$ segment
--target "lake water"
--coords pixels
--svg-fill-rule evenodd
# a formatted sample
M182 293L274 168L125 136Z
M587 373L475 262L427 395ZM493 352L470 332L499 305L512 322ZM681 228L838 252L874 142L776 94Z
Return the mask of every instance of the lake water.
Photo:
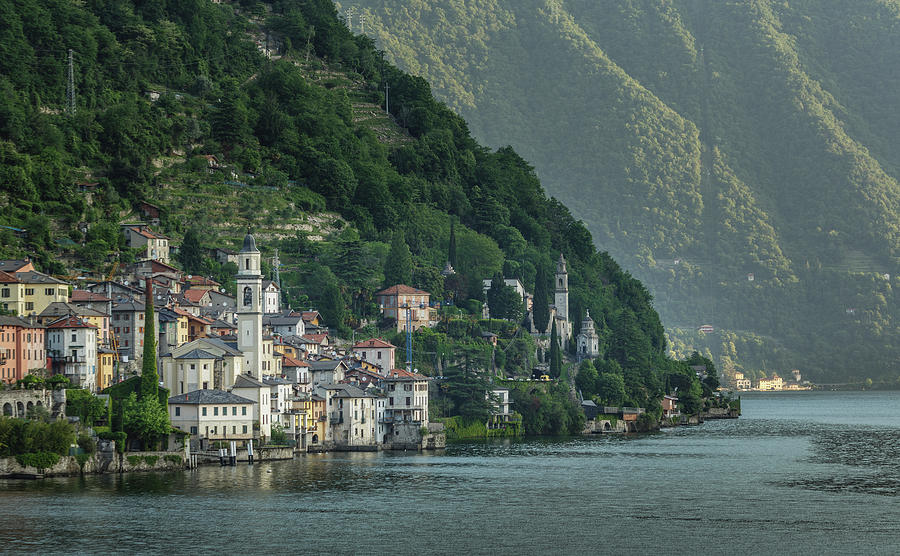
M613 436L455 444L436 454L388 453L310 455L290 461L229 468L207 467L184 473L101 476L28 482L0 481L0 550L7 552L112 552L211 551L259 553L524 553L745 554L900 553L900 392L804 392L743 395L743 418L639 436Z

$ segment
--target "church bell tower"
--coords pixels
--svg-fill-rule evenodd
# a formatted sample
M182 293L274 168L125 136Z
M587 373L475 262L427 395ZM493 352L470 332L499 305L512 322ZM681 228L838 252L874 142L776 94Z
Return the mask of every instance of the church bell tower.
M568 291L568 277L566 263L562 253L560 253L555 278L555 289L554 298L556 313L558 333L562 339L568 339L571 335L571 326L569 322Z
M238 338L237 347L243 354L243 373L248 373L259 380L262 376L262 291L261 256L256 246L254 237L248 232L244 239L242 248L238 255L239 270L236 276L237 288L237 316Z

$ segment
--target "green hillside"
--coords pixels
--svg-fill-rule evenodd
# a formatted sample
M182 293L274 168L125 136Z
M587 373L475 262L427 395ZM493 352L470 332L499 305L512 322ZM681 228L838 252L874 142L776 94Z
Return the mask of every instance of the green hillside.
M900 2L885 0L850 2L790 1L644 0L610 3L587 0L451 1L343 0L337 5L358 31L364 14L365 31L395 64L432 82L436 94L467 119L475 136L489 145L511 145L532 163L548 189L585 221L597 244L621 261L650 288L676 353L697 348L715 357L729 369L754 374L798 368L813 379L841 381L869 376L896 379L900 373L900 307L895 294L900 276L900 159L896 148L900 68L896 31L900 18ZM714 334L694 333L704 323L715 326Z
M511 148L487 149L472 139L465 121L432 97L429 85L384 61L370 39L346 29L329 0L215 3L206 0L136 1L0 0L0 90L0 225L0 258L31 256L42 272L100 277L136 255L124 246L119 224L142 219L140 205L146 201L160 208L160 228L180 249L176 264L189 273L211 275L232 289L235 268L215 262L206 249L237 246L249 226L254 231L270 275L276 248L286 301L295 308L315 306L338 336L386 334L394 324L381 322L373 292L401 281L454 304L442 311L440 326L416 333L416 364L426 372L448 374L450 406L440 406L437 413L475 415L487 406L482 392L472 397L470 366L490 368L509 378L530 376L540 350L520 325L521 307L499 289L491 293L513 322L481 321L482 280L502 275L519 277L546 312L556 260L562 252L569 261L570 317L577 329L589 309L602 339L602 356L579 383L586 396L659 411L658 398L679 385L685 402L696 404L702 388L690 367L667 356L664 331L645 287L594 246L588 231L560 201L546 195L532 167ZM546 398L522 391L520 400L529 432L580 431L579 410L564 382ZM482 328L501 333L496 354L481 336ZM552 349L551 373L574 377L575 369L562 370ZM440 273L449 258L457 274L445 279Z

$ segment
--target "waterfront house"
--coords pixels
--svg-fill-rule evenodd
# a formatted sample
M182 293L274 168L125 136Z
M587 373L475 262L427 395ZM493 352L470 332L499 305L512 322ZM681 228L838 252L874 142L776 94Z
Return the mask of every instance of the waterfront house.
M254 437L258 435L266 439L271 438L271 399L270 401L271 390L269 386L261 381L247 374L239 375L235 380L234 384L230 391L236 395L255 401L253 419L254 429L259 431L254 433Z
M486 397L490 403L491 409L491 414L487 424L487 428L504 428L512 419L512 413L510 410L510 393L509 389L502 387L495 387L486 393Z
M54 374L62 374L66 376L74 387L83 388L95 391L97 382L96 374L97 368L98 332L96 327L74 316L69 316L60 319L48 325L46 332L47 351L52 363Z
M245 442L253 438L253 420L255 401L225 391L214 389L202 389L172 396L168 400L168 409L170 422L172 426L191 435L193 440L200 440L203 447L210 441L234 441Z
M114 376L116 354L114 350L102 347L98 348L97 359L96 387L97 391L101 391L113 384Z
M47 361L45 349L45 328L35 322L33 318L27 320L19 317L11 316L0 316L0 382L11 384L22 379L33 369L43 369L47 367Z
M328 428L326 434L326 442L332 443L335 448L353 449L376 448L380 441L376 436L376 397L352 385L346 384L321 384L316 387L316 394L325 398L328 415Z
M384 378L385 392L388 399L385 409L385 420L394 423L404 422L425 425L429 422L428 407L428 377L415 372L410 372L403 369L392 369Z
M662 409L662 417L667 418L676 417L680 415L680 412L677 406L678 397L670 395L665 395L661 401Z

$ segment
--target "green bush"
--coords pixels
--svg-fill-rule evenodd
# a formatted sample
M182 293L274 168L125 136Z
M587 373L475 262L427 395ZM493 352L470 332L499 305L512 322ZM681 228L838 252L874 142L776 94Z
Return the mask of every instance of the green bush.
M16 455L16 460L19 464L25 467L34 467L40 470L43 470L51 467L59 463L60 455L53 452L42 451L40 452L34 452Z
M91 455L87 453L83 453L81 454L76 454L75 457L79 465L79 468L83 471L84 467L86 463L91 457Z
M125 432L120 431L114 432L109 431L99 432L98 437L103 440L110 440L116 442L116 451L121 454L124 453L127 441L127 436Z
M85 454L93 454L96 450L96 444L92 437L86 434L78 435L77 443L80 448L84 450Z
M182 456L173 454L169 454L164 456L164 460L171 463L176 464L183 464L184 460Z
M143 460L151 467L155 465L159 458L159 456L155 455L145 455L147 456L143 456Z
M138 455L131 455L126 457L130 465L134 466L138 466L142 460L142 456Z

